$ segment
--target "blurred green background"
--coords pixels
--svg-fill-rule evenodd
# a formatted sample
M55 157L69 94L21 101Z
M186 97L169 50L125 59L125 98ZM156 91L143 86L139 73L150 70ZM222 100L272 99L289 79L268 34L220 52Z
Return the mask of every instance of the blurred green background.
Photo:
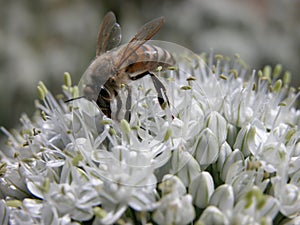
M175 0L171 1L155 0L113 0L109 1L83 0L30 0L14 1L0 0L0 103L1 107L0 116L0 125L10 128L17 126L19 118L22 112L32 115L34 108L33 102L36 97L36 86L41 79L54 94L60 93L63 80L63 74L66 70L71 73L74 83L78 82L81 76L95 55L96 38L99 24L106 12L110 10L114 11L123 30L123 42L127 41L134 35L138 28L146 22L159 16L165 16L165 25L155 38L180 44L198 53L212 49L216 52L232 56L237 52L253 68L259 69L266 64L274 65L278 63L282 64L284 69L292 71L294 86L298 86L299 82L300 60L300 0L250 0L246 1L232 0Z

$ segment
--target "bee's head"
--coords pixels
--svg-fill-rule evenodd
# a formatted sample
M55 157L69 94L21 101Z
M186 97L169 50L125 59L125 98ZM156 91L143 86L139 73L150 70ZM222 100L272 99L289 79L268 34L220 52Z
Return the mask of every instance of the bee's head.
M91 79L91 82L99 84L104 85L109 78L109 77L113 76L115 72L114 68L113 63L110 57L105 57L99 56L101 57L96 58L88 68L86 72L83 76L87 76L88 79Z
M83 75L80 81L79 87L80 91L81 98L85 98L89 100L97 101L99 94L101 91L103 92L103 87L107 81L108 83L110 79L115 73L115 70L113 64L112 57L110 57L110 55L105 54L98 57L92 62ZM68 100L67 102L68 102L72 100ZM102 93L105 97L104 93ZM109 96L106 97L109 98Z
M89 100L92 100L96 101L98 96L101 89L108 80L112 75L113 71L112 67L113 69L112 63L109 57L107 57L99 56L92 62L83 75L80 81L79 90L80 88L80 94L85 98Z

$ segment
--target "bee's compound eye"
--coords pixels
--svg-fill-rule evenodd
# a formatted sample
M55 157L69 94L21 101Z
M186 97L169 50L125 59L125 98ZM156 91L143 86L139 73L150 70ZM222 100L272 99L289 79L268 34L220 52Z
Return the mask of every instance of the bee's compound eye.
M94 91L92 87L90 86L86 86L85 88L84 86L83 92L85 96L87 95L91 95Z
M110 94L111 93L107 92L109 91L104 88L101 88L100 91L99 95L103 98L109 100L111 99Z
M97 98L96 92L97 93L93 85L86 85L83 89L83 95L84 97L85 95L86 99L91 100L96 100Z

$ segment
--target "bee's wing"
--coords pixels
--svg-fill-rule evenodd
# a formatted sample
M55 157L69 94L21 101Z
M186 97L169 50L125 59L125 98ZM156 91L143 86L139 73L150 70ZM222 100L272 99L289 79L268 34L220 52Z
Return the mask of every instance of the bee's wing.
M132 54L142 45L148 40L152 38L160 29L164 22L164 21L163 17L159 17L143 25L137 33L130 41L121 51L119 56L119 60L116 64L117 68L120 68L124 62L128 59L128 57Z
M107 51L115 47L120 44L121 38L121 30L120 25L116 22L116 18L113 12L108 12L105 16L101 24L100 24L97 41L96 56L97 57Z

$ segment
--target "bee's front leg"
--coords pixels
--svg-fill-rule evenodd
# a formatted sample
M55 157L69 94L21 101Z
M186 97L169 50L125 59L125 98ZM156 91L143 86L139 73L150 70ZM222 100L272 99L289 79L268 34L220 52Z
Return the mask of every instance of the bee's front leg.
M109 91L104 88L101 88L98 96L96 102L99 107L104 114L109 118L111 118L111 113L112 113L110 104L112 99L111 100L111 96L109 92Z

